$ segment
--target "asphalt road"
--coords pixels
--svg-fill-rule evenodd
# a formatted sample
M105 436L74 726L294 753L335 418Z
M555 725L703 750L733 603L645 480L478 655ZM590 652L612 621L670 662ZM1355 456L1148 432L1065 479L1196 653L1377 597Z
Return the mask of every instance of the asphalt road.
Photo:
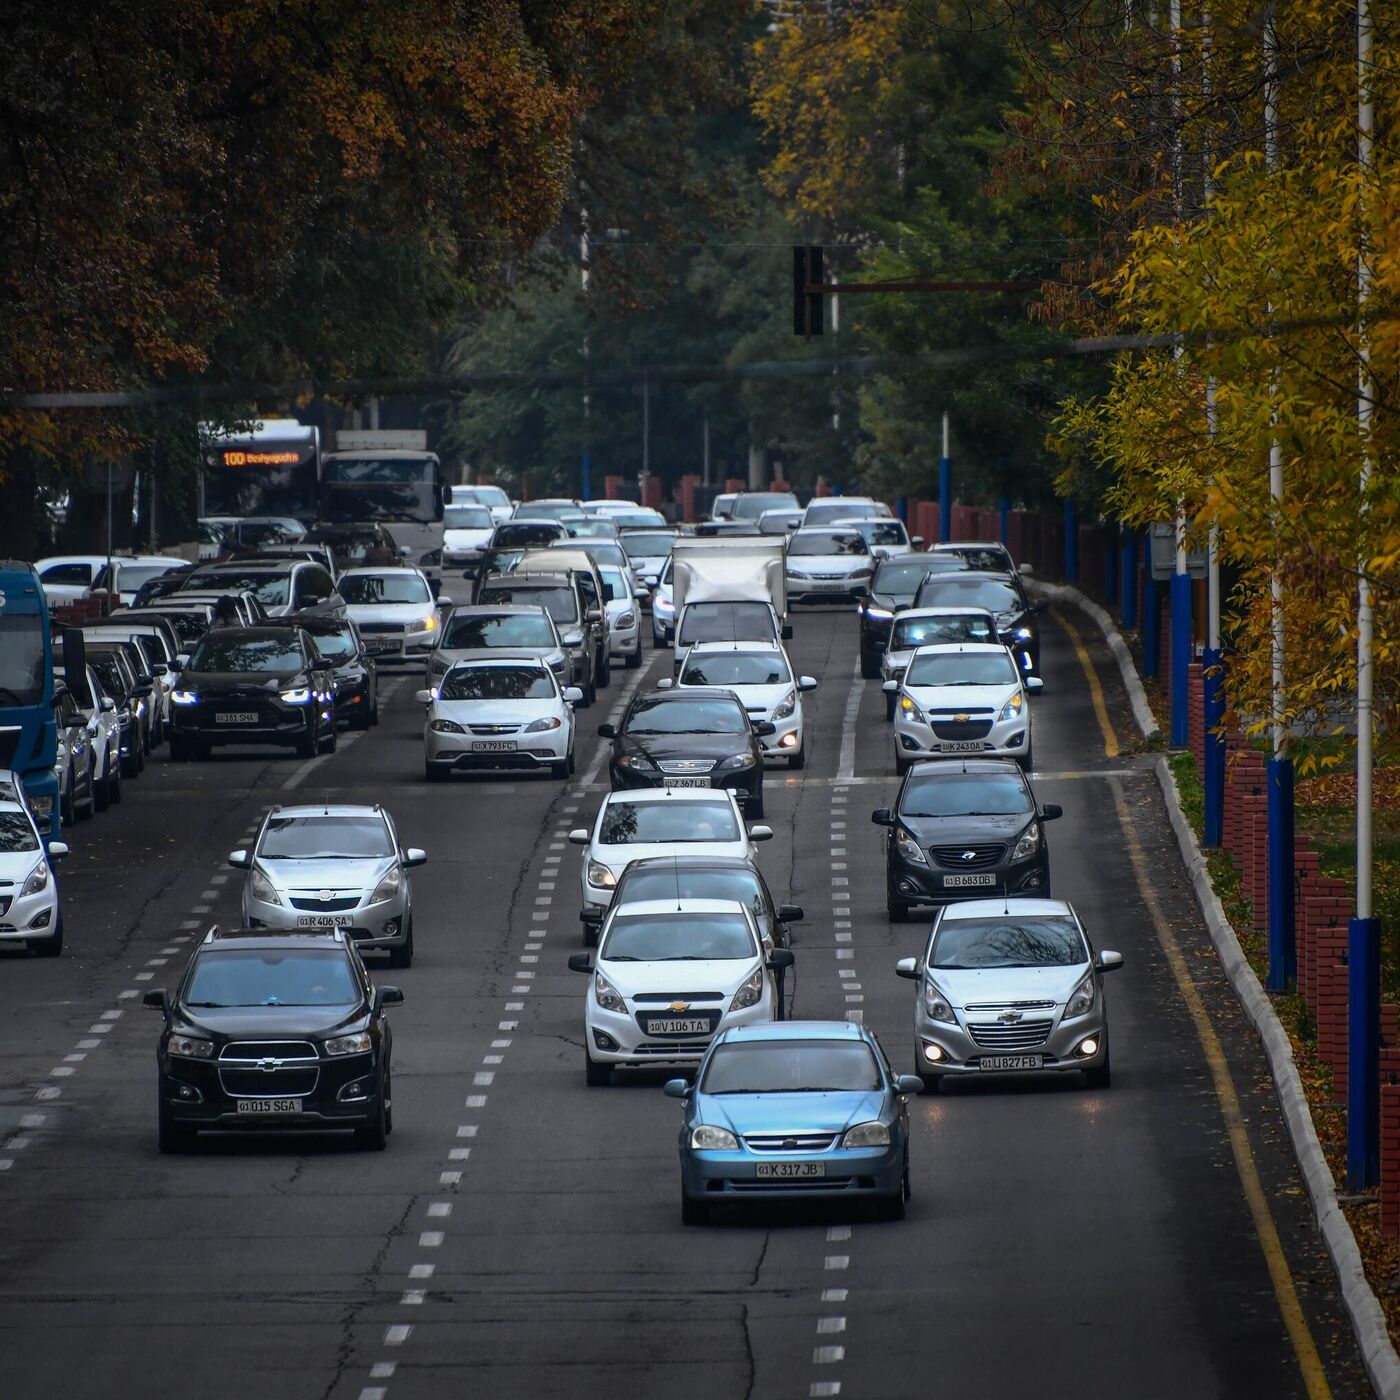
M680 1226L675 1142L680 1106L659 1094L660 1074L589 1091L582 1079L582 979L564 967L579 946L576 850L563 840L600 802L599 740L584 740L577 780L475 778L425 785L414 676L394 685L383 725L320 759L236 757L195 765L155 760L115 813L79 828L62 874L67 948L58 962L0 953L0 1397L399 1400L415 1397L921 1397L950 1393L1109 1397L1359 1396L1367 1389L1269 1092L1266 1069L1210 956L1151 777L1133 758L1108 759L1080 658L1053 622L1045 642L1046 693L1035 702L1038 795L1066 809L1050 830L1054 893L1074 900L1098 946L1121 950L1128 966L1109 981L1116 1083L1107 1091L1029 1082L964 1086L913 1103L914 1200L902 1224L828 1208L736 1214L700 1231ZM371 970L406 991L395 1024L395 1133L385 1154L364 1154L337 1140L203 1140L189 1157L159 1157L155 1139L154 1014L140 1007L141 990L175 983L193 938L210 919L237 922L237 876L222 864L271 802L315 799L386 802L405 841L431 854L414 878L417 960L410 971ZM823 683L807 700L810 764L802 775L769 774L768 819L777 834L760 855L775 897L800 902L793 1015L866 1018L900 1069L912 1068L911 984L894 978L894 959L919 950L923 927L885 922L881 832L868 819L896 790L878 687L854 676L854 617L847 609L799 612L793 662ZM1223 1055L1212 1071L1139 882L1140 874L1218 1032ZM1251 1209L1218 1095L1223 1073L1239 1094L1243 1150L1261 1183ZM591 734L639 675L622 669L580 727ZM1113 678L1095 649L1111 717L1123 712ZM1281 1245L1271 1274L1259 1208ZM647 649L648 676L669 663Z

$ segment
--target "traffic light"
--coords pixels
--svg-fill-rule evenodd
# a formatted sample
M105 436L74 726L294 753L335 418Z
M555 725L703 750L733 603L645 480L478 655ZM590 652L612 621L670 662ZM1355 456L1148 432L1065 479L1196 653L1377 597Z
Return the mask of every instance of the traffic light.
M823 296L820 292L807 292L808 286L823 283L823 245L794 245L793 250L793 328L795 334L809 337L824 334Z

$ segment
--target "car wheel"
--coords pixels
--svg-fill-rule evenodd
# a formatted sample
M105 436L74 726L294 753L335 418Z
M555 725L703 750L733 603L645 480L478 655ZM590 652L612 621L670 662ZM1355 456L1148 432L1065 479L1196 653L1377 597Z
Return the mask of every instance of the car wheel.
M393 968L407 968L412 965L414 953L414 933L411 913L407 918L407 928L405 940L402 946L390 949L388 955L388 965Z
M144 770L146 761L144 749L138 744L136 747L135 759L136 771L138 774Z
M788 764L789 770L800 770L805 768L805 739L803 745L795 752L790 754Z
M1085 1086L1092 1089L1105 1089L1111 1086L1112 1080L1110 1054L1106 1051L1102 1065L1084 1071Z
M745 817L763 818L765 814L764 792L761 782L745 806Z
M121 765L119 759L109 764L108 783L107 782L109 803L113 805L120 804L123 796L121 783L122 773Z
M39 957L59 957L62 951L63 941L63 928L62 919L60 914L55 932L51 937L37 940L29 940L26 944L27 948Z
M381 1083L375 1113L370 1123L354 1128L354 1144L363 1151L382 1151L386 1147L388 1134L386 1100L388 1087L387 1083Z
M641 665L642 659L642 651L640 639L636 650L625 657L625 667L628 669L636 669Z
M703 1226L709 1223L709 1206L707 1202L697 1200L691 1197L682 1190L681 1199L681 1218L683 1226Z
M612 1066L605 1064L594 1063L585 1050L585 1082L588 1087L606 1087L612 1083Z
M425 763L425 780L431 783L443 782L448 779L450 770L431 763Z
M211 747L208 743L194 739L191 743L190 754L191 758L197 761L207 761L211 753Z
M196 1134L194 1130L175 1123L171 1117L162 1097L158 1107L158 1151L163 1154L176 1154L188 1151L193 1145Z
M310 730L298 739L295 748L296 756L305 759L315 757L318 749L318 741L314 730Z
M894 718L897 698L894 694L883 695L884 707L884 717L887 722L892 722Z
M338 745L338 733L333 721L328 733L322 737L318 745L318 750L323 753L335 753Z
M611 665L610 658L605 657L602 661L595 663L595 672L598 678L598 685L605 688L611 683Z
M1023 770L1029 771L1032 767L1033 757L1031 753L1026 753L1017 756L1016 761Z
M895 759L895 768L898 775L903 776L912 765L913 760L904 758L902 754L896 752Z
M108 809L111 800L110 796L111 784L109 771L99 784L94 777L92 790L93 802L93 807L96 812L103 812Z
M377 689L369 714L369 726L377 726L380 722L380 711L378 702Z
M576 754L575 749L571 746L569 751L567 763L567 773L571 776L576 772Z
M392 1080L391 1063L386 1061L384 1098L385 1108L385 1122L386 1134L392 1135L393 1129Z
M350 722L350 726L356 730L367 730L374 722L374 713L370 708L363 711L355 713Z
M880 678L880 661L878 657L872 657L862 648L860 655L860 670L862 678L868 680Z

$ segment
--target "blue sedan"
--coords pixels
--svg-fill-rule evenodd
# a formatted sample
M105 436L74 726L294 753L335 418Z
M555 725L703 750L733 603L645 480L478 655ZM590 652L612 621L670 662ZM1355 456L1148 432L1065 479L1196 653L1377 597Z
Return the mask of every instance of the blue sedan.
M663 1092L687 1103L679 1144L682 1183L682 1222L690 1226L706 1223L711 1206L757 1199L872 1198L883 1218L902 1219L910 1192L907 1096L923 1088L917 1075L894 1075L876 1038L863 1027L842 1022L790 1021L735 1027L718 1035L700 1065L693 1084L683 1079L668 1080Z

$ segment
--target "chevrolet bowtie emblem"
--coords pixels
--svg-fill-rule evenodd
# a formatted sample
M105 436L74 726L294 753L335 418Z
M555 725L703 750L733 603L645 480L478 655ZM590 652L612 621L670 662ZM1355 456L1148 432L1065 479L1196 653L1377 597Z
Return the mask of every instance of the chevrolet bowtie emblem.
M1001 1014L997 1019L1004 1024L1013 1024L1017 1023L1023 1019L1021 1012L1015 1011L1008 1011Z
M954 720L959 723L966 723L969 719L969 715L966 713L958 713L954 715Z
M329 902L335 898L335 891L322 889L319 893L319 900L322 902Z
M675 1001L670 1004L670 1010L674 1012L683 1012L689 1009L690 1003L682 1001Z

